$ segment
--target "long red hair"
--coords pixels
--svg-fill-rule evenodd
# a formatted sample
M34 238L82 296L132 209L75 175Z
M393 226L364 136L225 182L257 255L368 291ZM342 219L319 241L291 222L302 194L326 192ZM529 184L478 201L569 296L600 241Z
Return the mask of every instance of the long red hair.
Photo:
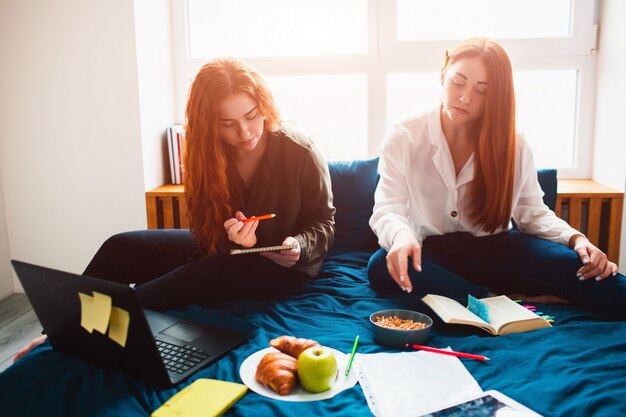
M484 38L470 38L456 45L443 67L465 57L479 57L486 67L488 83L483 116L478 126L474 152L475 163L473 180L470 186L468 210L468 215L473 222L487 232L492 233L496 230L508 226L512 212L512 201L515 167L516 141L515 110L515 98L511 63L505 50L497 41Z
M197 74L190 88L186 111L185 192L191 229L201 250L210 255L217 253L217 244L224 230L223 222L234 215L230 202L232 186L229 182L227 173L236 167L237 155L233 148L224 144L219 134L219 106L222 100L234 94L245 93L256 101L260 114L265 118L265 129L274 130L280 125L279 116L271 93L260 75L252 68L239 60L230 58L220 58L212 61L204 65Z

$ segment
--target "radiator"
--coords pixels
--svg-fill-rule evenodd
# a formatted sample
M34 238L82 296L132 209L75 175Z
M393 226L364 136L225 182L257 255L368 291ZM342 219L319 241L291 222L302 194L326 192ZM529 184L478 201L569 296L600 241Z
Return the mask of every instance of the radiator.
M617 262L619 257L622 216L624 193L607 187L590 180L560 180L558 182L557 200L555 209L556 215L568 222L571 226L585 234L591 242L605 252L611 261Z
M573 227L587 235L590 241L606 253L610 260L617 262L619 256L623 199L624 193L607 187L590 180L568 180L560 179L558 182L557 199L555 211L558 216L566 221ZM189 228L189 223L183 185L164 185L153 190L146 192L146 201L148 229L171 228Z

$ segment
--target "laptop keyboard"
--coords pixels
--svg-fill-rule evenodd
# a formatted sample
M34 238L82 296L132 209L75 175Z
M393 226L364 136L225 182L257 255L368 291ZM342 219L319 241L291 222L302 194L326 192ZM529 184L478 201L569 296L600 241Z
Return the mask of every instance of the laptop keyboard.
M159 340L155 340L156 344L163 360L165 366L167 370L180 374L184 373L211 355L211 353L202 350L188 345L180 346Z

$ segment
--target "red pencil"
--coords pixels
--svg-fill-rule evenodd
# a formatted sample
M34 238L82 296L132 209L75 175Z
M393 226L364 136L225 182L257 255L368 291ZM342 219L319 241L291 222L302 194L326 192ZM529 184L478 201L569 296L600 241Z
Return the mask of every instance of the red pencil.
M272 218L276 216L276 214L264 214L266 215L257 216L253 216L243 220L244 224L245 223L256 220L263 220Z
M452 351L425 346L414 344L410 346L414 349L427 351L437 353L445 354L460 357L473 359L483 361L491 359L485 356L467 353L461 352ZM409 347L409 344L405 344L406 347Z

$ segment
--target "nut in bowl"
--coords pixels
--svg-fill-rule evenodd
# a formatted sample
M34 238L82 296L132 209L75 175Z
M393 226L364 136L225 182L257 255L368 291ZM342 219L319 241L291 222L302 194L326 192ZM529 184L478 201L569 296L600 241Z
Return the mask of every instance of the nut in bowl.
M429 316L415 311L399 309L389 309L375 312L370 317L375 340L379 343L386 346L398 348L405 348L407 344L423 344L428 338L432 327L433 321Z

